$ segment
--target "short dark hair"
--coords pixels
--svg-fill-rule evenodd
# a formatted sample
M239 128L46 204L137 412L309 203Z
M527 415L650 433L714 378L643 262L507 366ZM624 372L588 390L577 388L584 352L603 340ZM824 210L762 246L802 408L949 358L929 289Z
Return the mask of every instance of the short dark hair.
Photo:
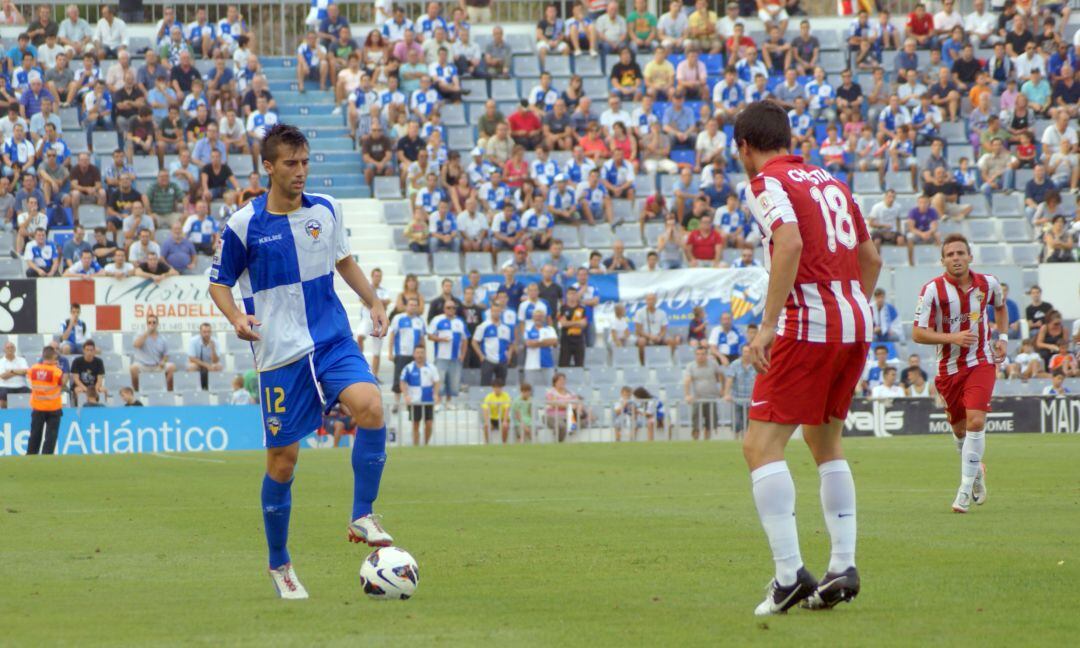
M52 346L48 346L43 348L42 359L47 361L51 360L55 360L58 356L57 352Z
M945 247L952 243L961 242L965 245L968 254L971 254L971 250L970 243L963 234L957 233L953 233L946 236L943 241L941 251L942 257L944 257L944 251Z
M266 132L262 147L262 157L264 161L274 162L277 158L278 148L283 147L294 149L302 147L308 148L308 141L305 135L296 127L288 124L278 123L273 126Z
M492 387L495 387L500 388L504 387L504 383L503 379L495 377L492 382Z
M760 151L786 150L790 145L792 137L790 123L787 113L779 104L769 99L749 104L741 111L736 119L734 129L734 139L737 146L745 142L748 147Z

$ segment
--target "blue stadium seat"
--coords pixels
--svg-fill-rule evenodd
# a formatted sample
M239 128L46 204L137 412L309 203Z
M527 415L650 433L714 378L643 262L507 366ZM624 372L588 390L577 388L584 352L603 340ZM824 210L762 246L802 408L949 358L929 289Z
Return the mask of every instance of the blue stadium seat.
M637 347L612 348L612 366L622 368L641 366Z
M199 372L191 372L179 370L174 375L174 389L178 392L187 392L201 390L201 385L200 376Z
M969 220L965 222L966 235L970 241L977 243L990 243L999 240L996 221L988 220Z
M579 228L571 225L556 225L553 229L553 238L562 240L565 248L570 249L579 248L581 244Z
M908 259L906 247L887 245L882 245L881 254L885 266L890 267L904 265L908 265Z
M1025 244L1015 244L1011 245L1011 253L1012 263L1018 266L1034 266L1039 263L1042 247L1040 244L1029 243Z
M392 234L394 249L401 251L405 251L409 250L409 245L402 229L400 228L393 228Z
M691 149L672 149L670 153L670 159L677 164L682 165L693 165L696 158L696 152Z
M378 176L374 178L374 197L379 200L397 200L403 197L401 192L400 181L398 177L394 176Z
M613 235L609 226L605 224L599 224L594 226L586 226L582 228L584 241L584 247L591 249L610 248L614 239Z
M641 235L641 231L636 218L628 218L626 223L616 228L615 237L623 242L629 248L637 248L643 246Z
M499 101L513 101L517 103L520 97L517 80L513 79L493 79L491 82L491 97Z
M205 391L198 391L185 392L181 394L182 405L187 406L206 406L211 404L210 393Z
M1034 236L1031 231L1029 223L1024 220L1009 219L1011 220L1001 220L1001 232L1003 240L1013 243L1027 243L1034 240Z
M467 96L467 100L473 102L477 101L484 102L488 97L488 83L486 79L466 78L461 81L462 88L470 90L470 94Z
M515 55L512 60L512 65L513 75L518 78L525 77L539 77L541 71L539 61L535 55ZM526 91L533 86L530 85L525 88Z
M912 185L910 173L904 172L899 172L897 173L887 173L885 177L885 187L894 189L898 193L914 193L915 189Z
M164 392L166 389L166 382L164 373L148 373L144 372L140 374L140 392L145 393Z
M852 190L858 193L871 192L881 192L881 185L879 177L876 172L855 172L853 176Z
M583 78L600 77L604 76L601 66L600 61L598 57L584 56L578 56L573 58L573 65L575 73Z
M1003 245L980 245L975 248L974 252L976 263L983 265L999 265L1009 263L1008 247Z
M389 224L394 225L403 225L409 222L409 209L408 202L403 200L396 201L387 201L382 203L384 220ZM398 179L394 178L395 182Z
M634 205L633 201L622 199L612 199L613 210L613 214L616 221L622 220L627 222L636 220L636 215L634 211Z
M465 109L465 104L459 103L454 104L445 104L441 110L441 115L443 123L449 127L460 126L464 126L468 124Z
M464 126L462 127L452 127L448 129L448 140L447 145L449 149L462 152L471 150L475 145L474 130L472 126Z
M672 354L670 349L666 346L651 346L645 348L645 364L649 367L670 367L672 364Z

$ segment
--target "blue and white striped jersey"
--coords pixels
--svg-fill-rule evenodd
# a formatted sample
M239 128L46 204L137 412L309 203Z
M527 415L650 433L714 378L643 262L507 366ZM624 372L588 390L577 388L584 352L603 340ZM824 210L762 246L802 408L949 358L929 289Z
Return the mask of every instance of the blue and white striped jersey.
M461 360L460 354L462 341L467 335L467 330L464 322L459 316L452 319L443 314L439 314L429 323L430 333L435 339L435 358L439 360Z
M508 349L513 337L512 329L501 322L497 324L488 319L476 327L472 340L478 342L487 361L499 364L505 363L508 358Z
M518 320L527 323L527 325L532 325L533 311L538 309L546 315L548 314L548 308L546 302L538 299L535 303L528 300L523 301L518 305L517 316Z
M256 316L261 323L256 329L262 339L253 343L256 370L264 371L286 365L312 352L317 347L353 336L346 313L334 290L334 273L337 262L351 255L339 203L328 195L303 193L299 210L286 214L274 214L266 209L267 195L257 197L228 217L210 274L210 282L229 287L239 285L245 313Z
M394 334L393 355L398 356L411 356L415 348L424 344L424 337L426 333L426 324L423 315L411 316L406 313L399 313L390 323L388 334Z
M724 331L719 325L710 332L708 339L709 344L716 347L718 352L725 355L738 355L741 351L741 347L746 341L739 332L733 328L728 331Z
M555 367L555 347L549 346L542 347L527 347L524 368L526 370L546 369ZM558 336L554 328L550 326L537 327L531 322L527 325L524 335L526 341L538 341L557 340Z
M407 384L409 400L414 404L427 403L434 403L434 385L439 381L439 373L435 367L426 363L422 366L418 366L415 362L411 362L402 369L400 380Z

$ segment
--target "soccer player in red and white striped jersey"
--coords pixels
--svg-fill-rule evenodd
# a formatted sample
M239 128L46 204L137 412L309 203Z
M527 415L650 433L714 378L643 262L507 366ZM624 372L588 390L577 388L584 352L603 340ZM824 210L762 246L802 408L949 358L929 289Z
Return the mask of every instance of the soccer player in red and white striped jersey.
M847 186L825 171L788 152L792 135L786 112L776 103L768 100L749 104L736 119L734 138L750 182L745 198L761 231L770 281L760 330L749 346L752 359L759 372L753 391L743 449L751 474L753 496L777 566L767 599L754 610L759 615L781 613L804 600L807 607L828 608L853 598L860 589L854 558L856 533L855 486L841 447L841 434L855 388L861 376L873 330L868 298L876 283L882 262L868 235L865 221ZM822 506L833 547L827 573L820 583L803 567L794 515L795 487L783 455L788 441L799 424L820 471Z
M984 428L996 377L996 366L1003 361L1007 347L1008 317L1001 283L992 275L973 272L969 269L972 258L968 241L961 234L951 234L944 239L941 259L945 272L923 286L915 312L913 339L916 343L937 345L938 371L935 384L946 405L946 411L961 457L961 485L951 508L958 513L967 513L971 503L982 504L986 499L985 468L981 460L985 449ZM997 339L993 340L987 310L993 308Z

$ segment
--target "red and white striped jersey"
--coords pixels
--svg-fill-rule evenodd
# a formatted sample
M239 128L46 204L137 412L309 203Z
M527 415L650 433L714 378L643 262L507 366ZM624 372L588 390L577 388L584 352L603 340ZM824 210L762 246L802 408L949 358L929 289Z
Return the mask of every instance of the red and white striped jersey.
M976 344L966 349L954 344L938 345L939 375L953 375L964 369L983 364L993 364L992 341L987 310L1005 303L1000 281L993 275L970 272L971 285L963 291L948 274L943 274L923 286L915 311L914 326L949 333L977 328L978 340Z
M766 269L771 268L773 232L785 223L797 224L803 245L795 282L778 323L777 335L810 342L868 343L872 340L873 328L869 305L862 290L857 247L869 238L864 219L847 186L823 169L804 163L801 156L789 155L772 158L751 181L747 188L746 201L762 233Z

